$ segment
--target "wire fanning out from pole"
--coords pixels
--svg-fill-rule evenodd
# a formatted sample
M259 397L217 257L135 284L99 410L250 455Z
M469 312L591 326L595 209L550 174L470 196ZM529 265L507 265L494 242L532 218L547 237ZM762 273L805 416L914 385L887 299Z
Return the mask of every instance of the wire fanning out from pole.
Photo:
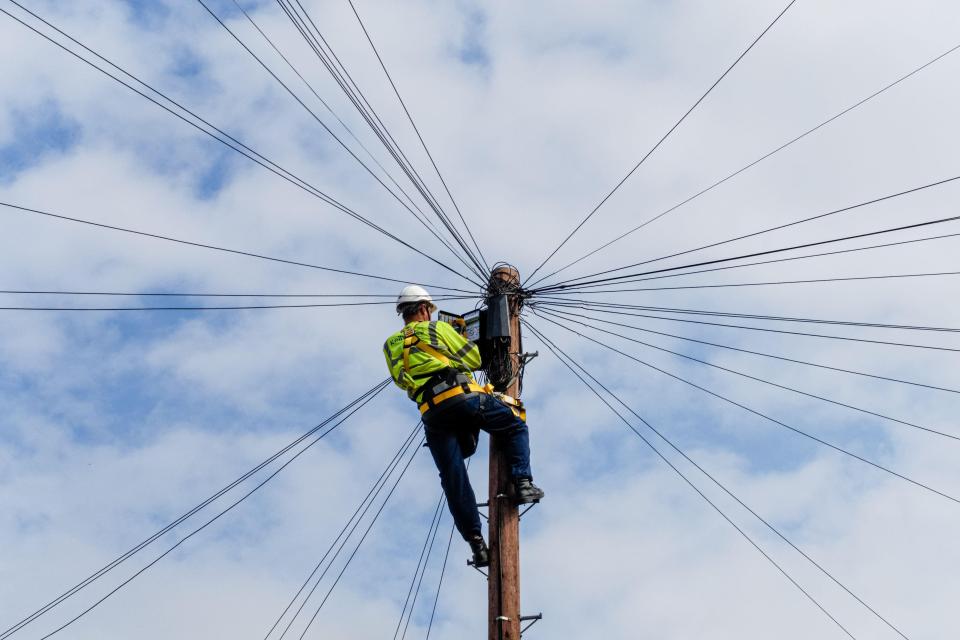
M51 43L193 127L309 194L320 199L333 207L458 276L476 284L476 282L364 217L307 182L252 149L234 137L212 124L77 40L37 14L28 9L15 0L8 0L20 9L134 82L135 86L96 62L85 57L72 48L2 8L1 12Z
M126 560L247 479L330 423L336 420L331 426L308 442L249 491L185 536L96 601L63 624L40 638L45 640L59 633L85 616L176 549L238 506L268 483L294 461L341 425L386 388L390 380L384 380L326 420L262 463L179 518L53 600L0 634L0 640L4 640L94 582Z
M552 277L579 263L673 212L752 168L796 143L832 123L943 59L960 49L960 44L954 46L890 83L784 143L723 178L716 181L667 209L594 249L554 271L530 283L531 287Z
M528 283L536 274L597 212L684 121L710 94L723 80L777 23L790 8L795 4L796 0L791 0L774 19L718 78L706 91L631 169L591 211L531 273L527 279Z
M832 614L791 576L712 500L700 489L647 438L643 435L588 382L578 373L577 369L589 378L608 395L629 412L654 434L779 538L878 619L905 640L910 640L904 633L809 555L789 539L766 519L749 506L680 448L676 444L628 405L582 366L543 334L526 323L545 346L639 438L690 487L716 511L769 562L797 588L800 592L849 637L855 637Z

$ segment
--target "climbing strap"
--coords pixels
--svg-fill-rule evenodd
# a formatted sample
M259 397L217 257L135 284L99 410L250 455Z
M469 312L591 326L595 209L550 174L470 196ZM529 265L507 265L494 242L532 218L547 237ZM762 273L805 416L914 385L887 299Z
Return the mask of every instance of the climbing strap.
M499 400L510 408L514 415L520 418L521 420L526 421L526 410L521 400L502 393L492 391L492 385L488 385L486 386L490 388L490 393Z

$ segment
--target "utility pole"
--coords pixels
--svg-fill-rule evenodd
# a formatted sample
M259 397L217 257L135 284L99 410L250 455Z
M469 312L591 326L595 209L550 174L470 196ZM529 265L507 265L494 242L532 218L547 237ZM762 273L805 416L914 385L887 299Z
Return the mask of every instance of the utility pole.
M514 489L508 460L502 443L496 438L491 438L489 466L489 497L488 501L490 553L488 588L488 640L520 640L519 515L514 499ZM522 348L519 316L521 301L519 294L520 280L518 271L512 267L498 267L491 275L491 291L505 291L508 297L510 336L508 353L500 355L509 357L511 375L504 389L496 389L516 398L519 394L519 376Z

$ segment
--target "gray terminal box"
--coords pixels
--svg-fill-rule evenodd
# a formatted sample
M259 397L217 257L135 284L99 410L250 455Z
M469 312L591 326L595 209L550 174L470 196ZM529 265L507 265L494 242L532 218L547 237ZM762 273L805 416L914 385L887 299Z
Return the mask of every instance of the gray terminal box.
M463 318L465 322L465 337L472 342L477 343L481 337L481 320L483 313L481 309L477 309L464 314Z
M472 342L477 343L481 340L483 333L485 310L481 309L476 309L461 315L442 310L438 312L438 320L446 322L456 328L464 337Z
M490 299L486 308L472 310L462 315L442 310L438 312L438 320L446 322L454 327L469 340L478 344L497 338L510 338L510 322L508 296L502 295Z

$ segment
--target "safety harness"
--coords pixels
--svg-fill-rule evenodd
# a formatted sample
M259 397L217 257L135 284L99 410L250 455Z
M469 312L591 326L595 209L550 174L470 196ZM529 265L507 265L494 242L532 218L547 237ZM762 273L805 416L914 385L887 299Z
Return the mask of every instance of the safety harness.
M426 398L419 406L421 416L449 399L472 393L483 393L491 395L510 408L514 415L526 422L527 416L527 411L520 400L494 390L492 384L481 386L462 373L458 372L449 378L441 379L436 384L426 383L424 393ZM451 369L454 369L450 362L450 358L422 340L417 335L413 327L408 327L403 330L403 370L412 378L410 371L410 350L414 347L438 360Z

